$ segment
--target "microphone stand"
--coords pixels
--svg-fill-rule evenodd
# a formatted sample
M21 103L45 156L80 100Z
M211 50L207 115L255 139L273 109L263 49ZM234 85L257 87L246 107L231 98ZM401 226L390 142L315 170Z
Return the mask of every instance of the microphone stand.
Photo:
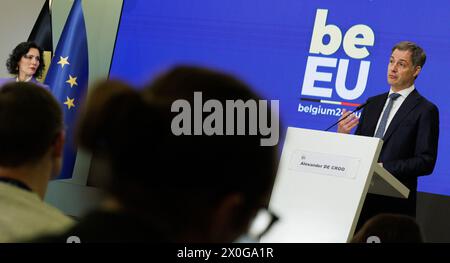
M323 131L328 131L333 127L338 124L342 121L344 120L352 114L355 113L355 112L360 110L365 107L368 103L368 102L365 103L359 106L349 114L343 118L339 120Z

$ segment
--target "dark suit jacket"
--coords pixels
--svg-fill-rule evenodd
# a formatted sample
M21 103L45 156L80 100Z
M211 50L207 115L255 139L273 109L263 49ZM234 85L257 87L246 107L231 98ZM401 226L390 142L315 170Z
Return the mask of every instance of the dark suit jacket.
M90 213L79 221L76 225L64 233L53 235L46 235L38 237L32 240L22 241L28 243L66 243L68 238L69 237L74 236L79 237L82 243L137 242L162 243L168 243L169 239L165 238L158 230L158 228L153 226L150 222L140 215L123 212L116 212L97 210Z
M411 191L408 200L400 200L392 198L376 197L372 195L369 199L383 199L378 210L392 206L384 212L396 212L415 216L415 205L417 186L417 177L420 176L431 174L434 168L437 156L439 129L439 115L437 107L419 94L416 88L404 101L392 120L386 131L383 139L384 143L379 158L379 162L383 163L383 167L403 183ZM361 115L360 122L354 134L373 137L378 120L381 114L387 98L388 92L380 95L369 98L368 103ZM378 211L376 214L384 211Z

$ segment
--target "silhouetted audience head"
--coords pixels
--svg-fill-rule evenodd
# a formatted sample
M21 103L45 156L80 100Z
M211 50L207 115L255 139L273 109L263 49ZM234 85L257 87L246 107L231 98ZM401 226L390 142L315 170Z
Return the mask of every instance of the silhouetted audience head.
M62 113L60 106L51 94L46 90L36 84L28 82L13 82L5 85L0 88L0 176L4 178L9 178L21 181L35 192L42 198L44 197L48 180L59 175L62 163L62 151L64 143L64 137Z
M205 135L203 131L197 130L203 128L202 121L206 120L214 109L201 113L205 101L213 99L222 103L224 114L227 100L260 100L246 84L227 74L202 68L181 66L175 68L160 76L141 91L136 91L124 83L117 81L106 81L99 83L92 92L79 127L78 140L80 145L102 157L109 164L111 176L108 189L111 194L119 203L122 210L133 213L145 214L149 223L153 225L171 241L180 242L230 242L245 232L256 213L261 208L267 206L275 177L277 155L275 146L260 146L262 135L210 135ZM191 128L191 135L174 135L172 127L174 118L180 118L181 113L173 108L173 103L180 99L186 101L181 105L190 106L190 111L183 112L190 116L190 122L186 120L183 124ZM226 123L226 117L222 116L224 132L230 123ZM198 93L195 101L194 92L201 92L202 102L198 101ZM270 112L259 112L259 114L267 114L270 121ZM236 128L237 122L236 117L232 123Z
M51 94L46 89L31 82L12 82L0 87L0 243L7 242L17 242L45 234L57 234L65 231L73 225L73 220L55 208L43 202L49 180L59 175L61 171L64 141L63 114L59 104Z
M380 214L370 219L366 222L358 233L356 233L351 242L354 243L358 243L379 242L372 237L374 237L382 243L419 243L423 242L423 239L420 228L414 218L405 215L395 214Z

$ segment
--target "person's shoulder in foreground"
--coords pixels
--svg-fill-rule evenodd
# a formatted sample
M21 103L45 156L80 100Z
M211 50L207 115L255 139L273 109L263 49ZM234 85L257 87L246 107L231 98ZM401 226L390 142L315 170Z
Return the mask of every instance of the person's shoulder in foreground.
M164 243L169 241L163 234L158 232L146 219L137 214L117 212L117 211L98 210L89 214L83 218L74 226L67 231L63 233L42 236L36 239L25 241L35 243L79 243L120 242L151 242Z

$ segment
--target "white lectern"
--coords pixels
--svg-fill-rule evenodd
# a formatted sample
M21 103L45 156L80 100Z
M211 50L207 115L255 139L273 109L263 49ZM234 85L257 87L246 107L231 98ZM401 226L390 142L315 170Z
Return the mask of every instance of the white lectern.
M274 187L269 206L272 211L278 215L279 220L261 240L261 242L298 242L319 243L323 242L342 243L347 242L352 238L367 192L401 198L407 198L410 190L377 163L382 145L382 140L375 138L304 129L289 127L287 133Z

